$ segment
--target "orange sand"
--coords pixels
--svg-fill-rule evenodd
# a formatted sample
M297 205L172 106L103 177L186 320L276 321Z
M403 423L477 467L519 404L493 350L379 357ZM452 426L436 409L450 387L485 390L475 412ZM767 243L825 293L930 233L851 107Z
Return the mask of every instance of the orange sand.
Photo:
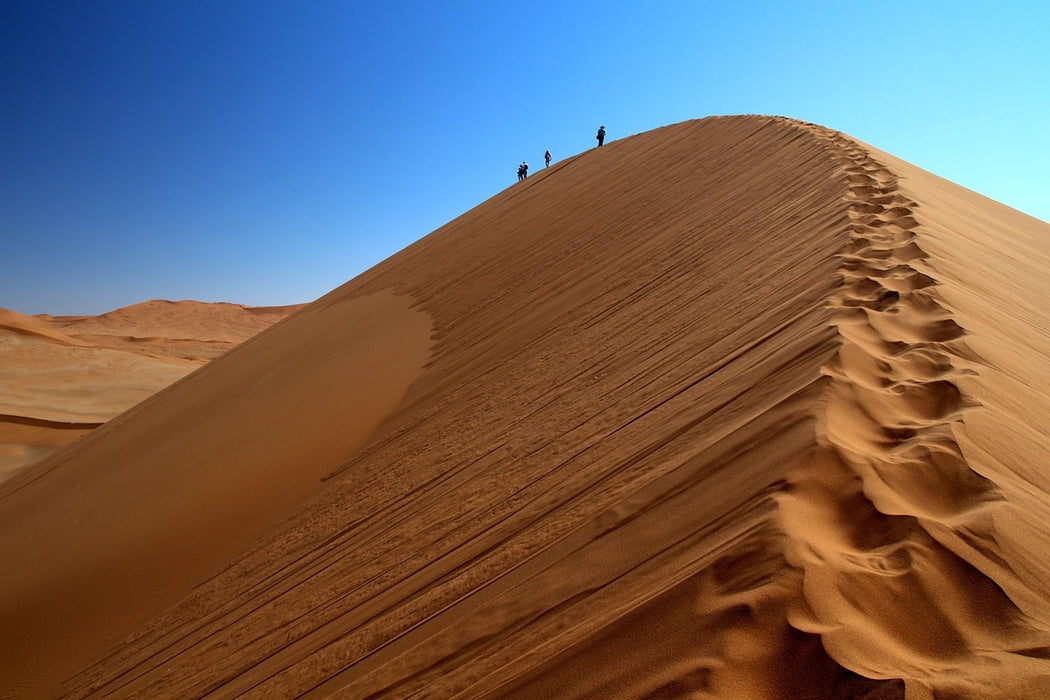
M1050 384L1050 227L830 130L782 118L748 116L686 122L614 142L557 164L516 185L0 487L0 565L8 572L0 587L0 680L6 693L163 697L230 696L653 697L917 697L1046 697L1050 692L1050 410L1044 388Z

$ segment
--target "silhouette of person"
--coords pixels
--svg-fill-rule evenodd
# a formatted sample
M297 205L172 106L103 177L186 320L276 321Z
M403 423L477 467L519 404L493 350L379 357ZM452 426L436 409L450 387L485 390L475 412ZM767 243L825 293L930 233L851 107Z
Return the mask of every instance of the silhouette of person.
M599 127L596 137L599 147L603 145L604 140L606 132L604 125Z
M545 163L545 167L549 167L552 158L551 154L549 150L546 150L544 155Z
M527 162L522 161L518 168L518 177L519 181L524 180L527 176L527 171L528 167Z

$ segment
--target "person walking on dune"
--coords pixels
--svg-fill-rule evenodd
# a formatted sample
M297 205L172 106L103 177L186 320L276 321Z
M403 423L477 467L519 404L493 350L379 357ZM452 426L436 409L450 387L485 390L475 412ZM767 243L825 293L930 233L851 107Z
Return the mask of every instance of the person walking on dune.
M528 166L527 162L523 161L518 169L518 176L519 182L527 178L527 174Z
M545 163L545 167L549 167L552 158L551 154L549 150L546 150L544 155Z
M596 137L599 147L603 145L606 132L604 125L599 127Z

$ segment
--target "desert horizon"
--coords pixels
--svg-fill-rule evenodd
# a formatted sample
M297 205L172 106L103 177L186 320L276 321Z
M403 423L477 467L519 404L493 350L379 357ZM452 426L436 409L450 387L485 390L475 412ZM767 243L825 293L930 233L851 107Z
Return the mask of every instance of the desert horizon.
M538 170L310 304L280 307L152 301L96 316L62 317L0 310L0 661L0 697L197 697L208 695L386 697L1042 698L1050 692L1050 226L831 128L785 117L748 115L695 119L608 142Z

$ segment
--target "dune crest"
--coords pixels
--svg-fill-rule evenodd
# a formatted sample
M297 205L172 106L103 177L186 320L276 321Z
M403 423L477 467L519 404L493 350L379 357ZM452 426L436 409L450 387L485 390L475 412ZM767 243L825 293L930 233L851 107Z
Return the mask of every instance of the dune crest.
M308 348L333 336L369 342L381 356L425 335L433 341L370 432L322 459L302 458L301 469L324 469L324 482L284 518L274 520L234 559L215 553L210 577L188 592L172 571L156 573L155 616L141 624L100 607L85 612L81 625L105 623L121 641L72 639L59 623L34 638L37 668L45 668L48 648L68 644L87 665L45 670L66 696L296 696L852 698L1046 696L1050 476L1045 469L1050 418L1040 387L1049 386L1050 228L828 129L780 117L742 116L695 120L618 140L553 165L481 204L267 332L88 439L83 454L63 453L45 464L104 475L140 461L175 413L236 398L204 426L165 434L175 457L151 475L229 505L253 507L254 483L216 492L216 472L251 473L222 424L244 426L282 409L284 393L326 384L361 365L350 357L316 365ZM327 402L294 428L266 423L266 450L334 440L344 424ZM362 300L385 300L405 342L349 324ZM21 526L25 538L47 526L12 511L41 504L0 487L0 534ZM277 348L283 349L281 392L241 402L242 389L268 383ZM175 521L205 537L200 516L185 512ZM23 591L0 599L21 611ZM7 683L41 684L20 671Z
M966 696L1035 697L1050 692L1050 632L1045 607L1027 606L1035 621L1021 608L1027 601L1047 599L1009 568L997 551L996 511L1011 506L994 473L971 461L956 437L980 402L961 387L965 377L978 382L985 362L966 345L966 332L939 294L938 271L924 250L924 209L866 147L827 130L816 131L839 156L849 177L850 234L841 269L843 287L831 301L843 346L823 371L831 378L814 458L796 474L781 501L781 524L793 540L788 557L804 569L803 601L790 618L798 628L818 633L833 658L870 677L905 677L914 696L946 692ZM931 215L929 226L946 223Z

